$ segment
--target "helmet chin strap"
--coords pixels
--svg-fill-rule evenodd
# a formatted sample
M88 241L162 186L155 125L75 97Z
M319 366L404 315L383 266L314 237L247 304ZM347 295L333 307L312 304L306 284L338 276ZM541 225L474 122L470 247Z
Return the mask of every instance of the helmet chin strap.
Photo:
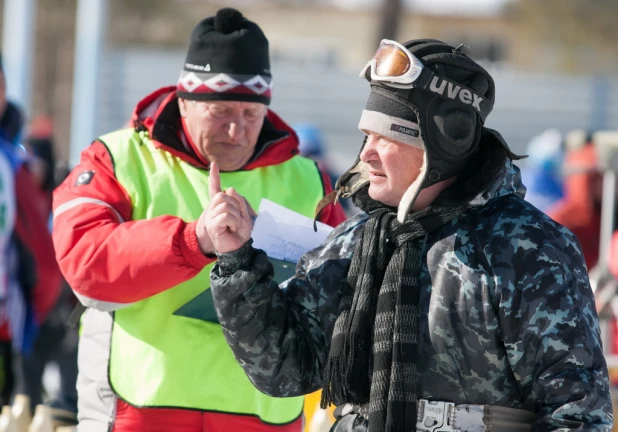
M423 151L423 163L421 169L417 178L408 188L402 197L398 206L397 219L400 223L404 222L406 217L410 211L424 185L428 175L427 170L427 152Z

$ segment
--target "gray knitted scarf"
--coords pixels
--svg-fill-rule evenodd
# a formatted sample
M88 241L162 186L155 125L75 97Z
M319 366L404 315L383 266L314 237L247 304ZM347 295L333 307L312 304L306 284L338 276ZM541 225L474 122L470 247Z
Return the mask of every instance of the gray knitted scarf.
M424 210L409 215L402 225L396 218L396 209L384 206L368 197L366 188L360 191L354 203L369 214L362 237L356 246L347 280L348 286L342 295L325 372L325 383L322 396L322 408L331 403L338 405L348 403L365 406L368 410L369 432L407 432L416 430L416 402L421 392L418 384L419 355L417 346L419 310L419 274L422 263L422 243L428 234L455 219L469 208L468 201L478 192L489 175L495 174L497 159L487 158L485 162L475 167L477 171L469 176L462 175L456 184L442 193L434 203Z

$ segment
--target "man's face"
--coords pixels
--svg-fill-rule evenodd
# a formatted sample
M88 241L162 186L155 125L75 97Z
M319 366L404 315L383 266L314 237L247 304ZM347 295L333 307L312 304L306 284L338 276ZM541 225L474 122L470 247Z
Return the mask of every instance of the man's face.
M398 206L404 194L409 187L418 177L423 164L424 149L402 143L368 131L367 141L360 156L361 160L369 166L369 197L386 205L394 207Z
M180 112L184 119L186 127L197 149L208 161L217 163L222 171L234 171L243 167L249 160L253 154L267 111L266 105L260 103L231 101L194 101L179 99Z

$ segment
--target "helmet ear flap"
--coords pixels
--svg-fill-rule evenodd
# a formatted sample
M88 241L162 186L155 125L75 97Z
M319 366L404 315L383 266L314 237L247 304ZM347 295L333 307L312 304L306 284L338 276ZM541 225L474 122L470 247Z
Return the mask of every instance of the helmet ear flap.
M433 125L433 127L428 127L426 131L433 147L439 154L443 158L447 160L460 160L470 155L473 151L479 141L481 129L479 119L476 113L470 110L461 109L461 106L455 103L438 98L434 98L427 106L426 117L427 123Z

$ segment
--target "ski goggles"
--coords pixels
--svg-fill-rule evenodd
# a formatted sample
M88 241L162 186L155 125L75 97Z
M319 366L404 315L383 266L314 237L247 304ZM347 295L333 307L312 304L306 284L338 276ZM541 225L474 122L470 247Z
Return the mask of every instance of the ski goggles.
M370 80L392 84L393 87L409 88L419 77L424 67L421 61L412 54L402 45L395 41L383 39L378 49L371 60L367 64L359 76L366 77L369 70L371 79Z
M373 57L362 70L359 76L395 89L405 89L416 88L434 93L445 99L464 105L477 111L484 123L487 116L493 108L493 103L470 88L455 82L425 67L422 62L405 47L396 41L384 39Z

